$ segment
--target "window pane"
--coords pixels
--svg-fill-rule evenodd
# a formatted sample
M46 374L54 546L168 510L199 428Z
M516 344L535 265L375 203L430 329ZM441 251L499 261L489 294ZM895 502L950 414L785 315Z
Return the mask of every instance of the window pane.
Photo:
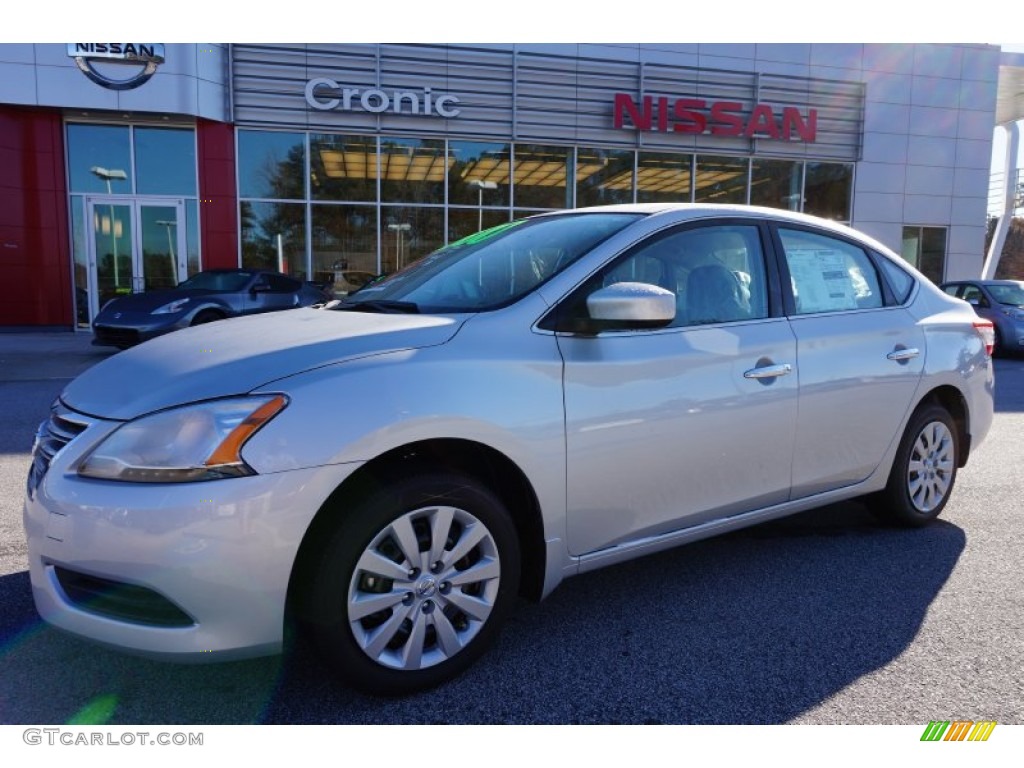
M696 202L742 204L747 202L748 159L723 156L698 155L695 197Z
M438 204L444 204L444 187L446 167L450 160L445 151L443 139L425 140L381 138L380 148L381 202L392 202Z
M752 166L750 204L797 211L801 210L802 163L793 161L763 160L754 159Z
M545 146L526 144L515 144L514 149L514 198L516 206L543 209L561 209L571 207L571 197L572 185L567 182L570 170L569 162L572 150L564 147Z
M134 143L136 159L136 186L138 194L150 194L192 196L197 195L195 136L194 131L190 129L135 127Z
M690 202L692 198L692 155L641 152L638 159L637 178L637 202Z
M510 221L510 213L506 210L482 210L456 209L449 209L448 220L448 242L451 243L474 233Z
M312 210L312 244L313 280L317 282L330 283L336 296L340 298L354 291L379 273L377 262L377 221L376 208L371 206L339 205L313 205Z
M943 281L945 268L946 244L946 229L934 227L904 227L903 232L901 252L902 257L915 267L933 282L937 284Z
M313 199L324 200L375 202L376 198L377 160L376 138L372 137L325 134L311 134L310 139L310 188Z
M240 196L244 198L301 199L305 196L303 181L305 170L304 134L261 131L239 130L238 135L238 167Z
M633 199L633 178L634 152L630 150L618 150L584 149L577 149L576 172L577 194L575 207L622 203L631 203Z
M922 231L921 244L920 269L930 279L937 284L943 281L945 269L946 249L946 228L924 227Z
M837 221L849 222L853 180L853 166L845 164L807 162L804 212Z
M389 274L398 270L444 245L444 210L436 208L387 207L382 209L381 241L382 245L381 272Z
M187 276L191 276L200 271L199 236L198 203L195 199L185 201L186 215L186 237L187 259Z
M67 128L69 171L72 192L109 194L131 194L131 180L132 175L129 128L125 126L112 126L69 124Z
M242 251L242 267L256 269L275 269L302 279L306 277L305 205L290 203L263 203L242 201L240 205Z
M510 190L510 144L461 141L449 141L449 152L452 159L449 174L449 203L458 204L508 207Z
M871 261L860 248L840 240L803 231L780 229L779 233L783 244L791 279L797 314L841 311L881 307L883 302L877 274Z

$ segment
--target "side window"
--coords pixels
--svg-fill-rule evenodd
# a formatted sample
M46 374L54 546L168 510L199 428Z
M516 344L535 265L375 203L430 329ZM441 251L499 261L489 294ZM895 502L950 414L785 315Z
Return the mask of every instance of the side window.
M875 254L875 259L888 281L897 304L901 304L908 299L914 284L914 278L890 259L882 255Z
M974 305L983 307L988 305L988 303L979 287L975 285L965 285L961 297L962 299Z
M269 284L271 293L280 294L294 292L298 290L301 284L297 281L281 275L270 274L265 277Z
M961 289L961 286L957 284L952 284L944 287L943 291L952 296L957 296Z
M676 316L671 327L738 321L768 317L768 304L764 260L758 228L750 225L726 225L691 228L659 236L640 246L602 272L592 289L621 282L640 282L653 284L671 291L676 295Z
M866 253L858 247L836 238L805 231L779 228L779 232L790 274L797 315L883 307L884 300L875 268Z

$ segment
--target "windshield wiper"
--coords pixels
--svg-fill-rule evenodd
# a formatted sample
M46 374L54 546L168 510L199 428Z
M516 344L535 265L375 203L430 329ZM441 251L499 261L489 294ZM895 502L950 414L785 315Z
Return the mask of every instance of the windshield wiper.
M413 302L381 299L374 300L370 299L341 304L337 309L342 310L366 312L405 314L420 314L419 306Z

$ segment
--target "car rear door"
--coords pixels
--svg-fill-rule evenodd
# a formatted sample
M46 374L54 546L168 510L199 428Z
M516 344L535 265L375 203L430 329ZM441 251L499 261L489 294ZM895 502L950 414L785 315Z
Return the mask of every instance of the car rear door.
M748 219L683 226L651 237L609 264L565 301L567 315L580 315L585 297L605 285L626 281L656 284L677 294L676 321L664 329L557 334L564 361L567 467L568 544L573 555L582 555L625 542L675 531L701 522L779 503L788 499L797 410L796 342L779 302L770 298L769 267L763 246L767 231Z
M874 471L892 442L899 438L898 429L912 403L922 375L926 352L925 335L909 312L895 301L867 250L853 240L796 225L772 227L781 270L786 275L786 306L797 345L800 394L793 464L793 498L800 498L862 481Z

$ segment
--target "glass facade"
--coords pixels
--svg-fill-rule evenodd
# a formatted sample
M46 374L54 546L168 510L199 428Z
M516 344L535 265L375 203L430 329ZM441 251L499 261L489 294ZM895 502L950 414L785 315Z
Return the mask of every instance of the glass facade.
M87 328L91 318L108 300L125 293L171 287L200 269L200 248L196 137L194 127L136 124L66 123L67 167L72 234L71 243L74 268L76 325Z
M853 164L762 159L747 157L500 142L239 129L237 146L243 267L283 266L291 275L335 283L336 293L347 293L350 277L391 272L437 248L486 227L539 212L596 205L639 202L703 202L752 204L807 211L849 223L853 183Z

